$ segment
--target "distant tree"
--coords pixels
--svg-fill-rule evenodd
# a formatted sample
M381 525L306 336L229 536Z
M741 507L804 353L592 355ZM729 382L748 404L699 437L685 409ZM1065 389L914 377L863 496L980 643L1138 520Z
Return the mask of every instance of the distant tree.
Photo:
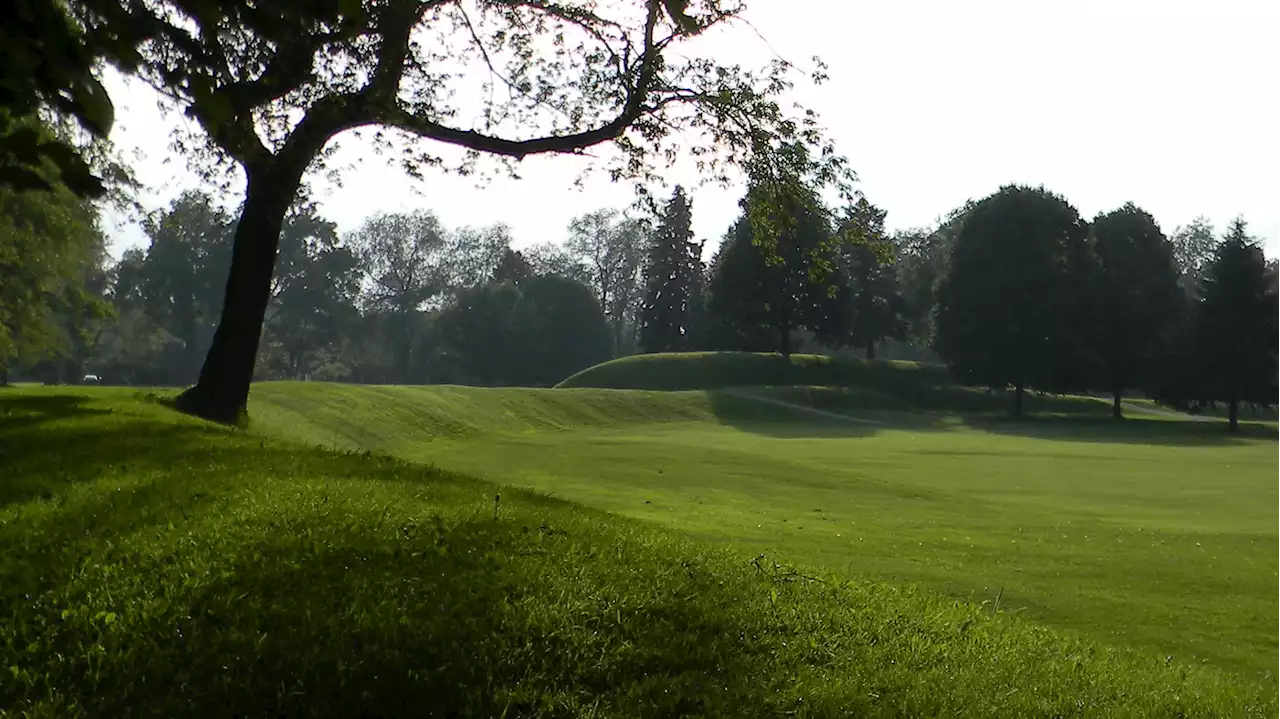
M437 337L449 368L465 381L487 385L544 386L554 384L580 370L609 358L610 333L605 318L591 290L583 284L557 276L534 276L519 282L501 281L463 292L455 303L443 311L437 323Z
M865 349L867 359L874 359L876 344L886 339L904 340L907 336L906 303L900 292L892 254L893 249L886 236L884 224L887 213L871 204L864 197L845 211L840 230L847 238L839 247L840 269L848 288L842 288L852 306L841 332L849 344Z
M490 281L493 270L510 250L512 240L510 227L500 223L485 227L461 227L448 234L442 264L447 293L454 295L464 290L480 286Z
M1187 225L1177 227L1170 238L1175 265L1178 275L1180 285L1187 294L1195 299L1200 299L1200 285L1210 265L1214 259L1218 243L1213 225L1207 218L1200 216Z
M516 383L525 386L553 385L573 374L610 358L611 331L606 318L590 289L580 283L558 277L543 276L530 278L520 283L521 299L514 322L519 339L515 345L521 351L512 354L520 359L513 377Z
M98 228L96 208L56 183L49 192L21 191L0 187L0 386L7 383L10 368L16 363L32 364L43 359L63 356L71 349L65 329L58 321L70 311L79 314L100 309L101 302L94 300L92 291L86 286L103 255L104 239Z
M532 276L534 271L532 265L522 252L508 248L504 252L501 258L490 274L490 282L502 282L507 281L518 282Z
M328 357L335 355L343 334L349 331L358 313L356 305L362 275L355 255L339 242L336 225L317 216L315 206L303 204L292 209L283 226L272 292L273 299L266 318L266 343L280 347L284 376L297 379L307 377Z
M399 381L406 381L412 370L414 346L420 335L419 313L428 302L443 293L449 284L444 261L446 250L446 231L434 214L423 209L408 213L380 213L369 218L345 240L369 281L359 299L364 312L384 315Z
M188 382L195 379L203 356L211 341L223 296L223 283L231 258L234 221L225 211L215 205L211 196L203 191L189 190L179 195L166 209L152 213L144 220L143 228L150 241L138 271L137 286L125 292L135 292L141 298L146 314L180 343L178 355L165 363L170 373L170 382Z
M1203 392L1207 398L1226 402L1229 408L1229 427L1234 432L1238 427L1238 407L1241 402L1256 402L1271 406L1277 402L1277 346L1280 342L1277 323L1277 300L1275 275L1257 241L1249 235L1244 218L1238 218L1230 224L1203 279L1203 299L1199 305L1197 338L1202 367L1208 372Z
M591 273L582 258L569 251L564 245L555 243L543 243L527 248L524 253L529 262L533 275L542 276L556 276L589 285L591 281Z
M969 201L939 220L933 229L920 228L897 232L892 239L898 277L905 305L904 317L908 325L911 341L923 349L933 345L935 333L936 290L949 265L951 248L967 214L976 203Z
M1152 216L1129 202L1118 210L1099 215L1091 225L1091 239L1099 268L1097 328L1098 349L1104 365L1106 386L1113 394L1113 414L1118 419L1123 417L1122 400L1125 389L1137 386L1151 375L1167 348L1167 338L1177 319L1180 301L1177 270L1174 263L1172 248Z
M717 342L724 349L764 349L762 342L785 356L791 355L795 331L805 328L821 336L839 336L848 317L831 311L845 304L836 302L841 277L833 270L835 261L830 224L824 210L818 205L798 206L794 208L795 218L783 238L775 241L773 255L765 244L757 240L747 216L740 217L724 240L714 261L708 285L707 308L719 325Z
M570 223L565 249L587 268L588 284L593 290L608 319L613 340L612 352L617 357L624 347L624 339L633 333L636 327L636 316L643 299L642 270L647 235L641 223L612 209L602 209L576 217Z
M1014 416L1021 416L1024 389L1052 379L1056 352L1062 347L1074 304L1080 298L1072 296L1067 267L1086 241L1087 226L1065 199L1042 188L1007 186L976 204L968 213L952 248L950 268L938 287L936 349L954 371L967 380L993 387L1013 386L1015 390Z
M528 361L518 335L520 331L515 325L522 294L514 280L501 280L463 291L451 305L443 310L436 324L435 338L443 367L459 382L493 386L512 384L518 364Z
M691 204L682 187L677 184L670 199L663 207L656 227L651 236L643 272L645 297L640 314L640 349L646 353L679 351L688 347L692 317L701 289L702 262L700 245L694 241L691 226Z

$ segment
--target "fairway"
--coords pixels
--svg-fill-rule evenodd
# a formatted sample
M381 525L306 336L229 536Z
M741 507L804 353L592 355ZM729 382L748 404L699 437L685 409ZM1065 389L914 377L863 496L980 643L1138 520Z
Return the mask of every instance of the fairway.
M1112 645L1125 645L1274 682L1276 635L1277 528L1276 445L1272 429L1232 438L1218 425L1150 419L1033 419L1024 423L868 410L880 425L854 423L715 393L651 393L598 390L469 390L458 388L343 388L341 392L281 383L262 386L254 396L261 429L322 443L358 447L360 435L379 438L373 449L672 527L694 538L859 577L915 582L931 590L980 602ZM477 425L441 433L437 415L472 419Z

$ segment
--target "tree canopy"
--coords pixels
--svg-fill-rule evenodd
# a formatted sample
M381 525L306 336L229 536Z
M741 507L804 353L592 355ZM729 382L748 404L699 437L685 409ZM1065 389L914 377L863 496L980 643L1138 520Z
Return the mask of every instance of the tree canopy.
M702 246L695 242L691 226L692 216L691 203L683 187L676 185L670 198L663 206L650 240L643 272L645 293L640 325L640 346L643 352L670 352L688 348L691 326L699 297L703 264L701 258Z
M949 270L938 287L937 350L960 375L976 383L996 387L1015 386L1015 414L1021 414L1022 390L1037 383L1052 384L1062 350L1075 344L1073 315L1079 297L1071 292L1072 278L1068 269L1086 246L1087 226L1065 199L1044 189L1010 185L977 203L967 214L952 249Z
M1125 389L1136 387L1151 376L1161 355L1165 352L1178 311L1179 295L1178 278L1172 247L1151 215L1130 203L1112 212L1099 215L1091 225L1091 239L1099 266L1097 293L1101 311L1097 315L1098 342L1105 373L1104 385L1113 393L1115 417L1122 415L1122 397Z

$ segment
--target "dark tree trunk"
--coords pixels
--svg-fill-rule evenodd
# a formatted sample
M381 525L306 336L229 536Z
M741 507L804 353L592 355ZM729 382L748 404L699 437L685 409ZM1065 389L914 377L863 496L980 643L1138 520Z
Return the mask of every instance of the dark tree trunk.
M1123 390L1117 387L1113 392L1113 418L1117 420L1123 419L1123 413L1122 402Z
M1014 417L1019 420L1023 415L1022 409L1024 390L1024 388L1021 382L1020 382L1015 385L1015 396Z
M1233 399L1229 403L1228 407L1229 411L1229 430L1234 432L1238 430L1238 408L1239 402Z
M789 358L791 353L790 348L790 336L791 328L789 323L783 322L780 327L780 337L779 335L780 346L779 350L783 357Z
M8 374L7 367L0 366L0 387L5 387L9 385L8 378Z
M865 351L867 360L875 360L875 342L870 340L866 343Z
M245 170L248 177L246 199L234 238L233 252L220 319L197 383L178 398L178 407L184 411L219 422L232 423L240 421L246 406L261 335L283 220L294 198L304 167L292 172L278 166L269 165Z

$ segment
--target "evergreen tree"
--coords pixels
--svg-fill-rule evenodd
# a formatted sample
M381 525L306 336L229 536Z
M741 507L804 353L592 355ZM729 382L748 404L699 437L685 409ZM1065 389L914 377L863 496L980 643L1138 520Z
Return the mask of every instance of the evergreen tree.
M1230 225L1214 256L1202 284L1202 300L1198 308L1198 331L1197 336L1201 367L1207 372L1201 392L1205 399L1224 401L1229 405L1229 428L1234 431L1238 428L1238 403L1247 401L1273 405L1277 399L1277 301L1275 277L1257 241L1248 235L1246 222L1238 217Z
M645 353L678 351L687 348L692 309L700 292L702 270L701 246L693 241L691 226L691 204L681 186L676 186L672 196L663 209L658 226L652 237L644 272L645 298L641 313L640 346Z

